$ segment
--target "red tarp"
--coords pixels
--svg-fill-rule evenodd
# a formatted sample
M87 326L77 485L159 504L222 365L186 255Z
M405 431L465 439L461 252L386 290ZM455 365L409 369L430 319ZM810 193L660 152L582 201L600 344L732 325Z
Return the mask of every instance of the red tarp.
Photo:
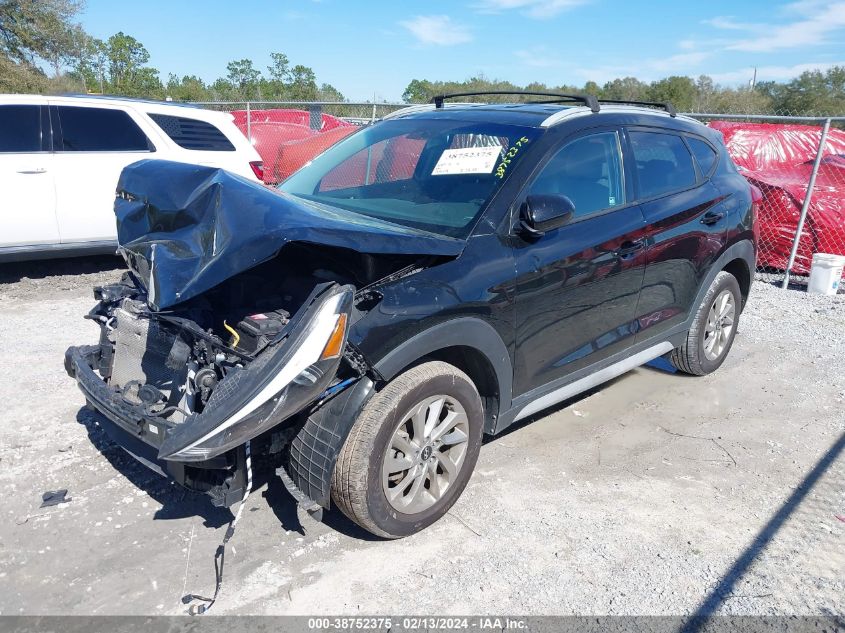
M264 164L264 183L275 185L316 155L341 138L357 130L356 126L331 115L321 114L321 128L317 130L311 128L311 113L304 110L280 109L250 110L250 124L248 130L246 109L232 111L234 122L244 135L251 134L254 147L261 157Z
M822 131L820 126L768 124L714 121L709 126L722 132L729 153L744 175L761 190L763 197L758 217L760 232L758 265L782 270L786 268ZM806 275L809 271L813 253L821 252L845 255L845 131L831 127L826 142L824 152L792 272Z

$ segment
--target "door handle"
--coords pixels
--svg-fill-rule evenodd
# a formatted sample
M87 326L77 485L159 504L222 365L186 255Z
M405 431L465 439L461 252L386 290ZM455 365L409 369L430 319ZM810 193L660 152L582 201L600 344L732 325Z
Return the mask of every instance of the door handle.
M645 244L643 240L639 240L635 241L624 241L615 252L616 256L624 258L634 254L645 248Z
M725 213L721 211L710 211L705 214L701 220L701 223L709 226L714 225L721 221L725 217Z
M17 173L22 174L42 174L47 172L48 171L44 168L34 168L30 169L18 170Z

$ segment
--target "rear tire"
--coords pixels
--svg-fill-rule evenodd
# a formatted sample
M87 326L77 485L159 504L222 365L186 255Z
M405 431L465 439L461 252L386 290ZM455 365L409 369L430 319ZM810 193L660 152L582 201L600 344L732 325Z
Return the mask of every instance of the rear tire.
M399 538L418 532L441 518L452 506L466 486L478 458L483 430L483 406L476 388L467 375L452 365L439 361L430 361L412 368L392 380L365 405L354 424L338 457L331 484L332 499L344 514L360 526L374 534L388 538Z
M702 376L715 371L723 363L729 352L735 337L742 304L742 298L739 285L735 277L728 272L722 271L717 274L698 309L692 326L684 343L670 353L669 360L674 367L680 371L691 375Z

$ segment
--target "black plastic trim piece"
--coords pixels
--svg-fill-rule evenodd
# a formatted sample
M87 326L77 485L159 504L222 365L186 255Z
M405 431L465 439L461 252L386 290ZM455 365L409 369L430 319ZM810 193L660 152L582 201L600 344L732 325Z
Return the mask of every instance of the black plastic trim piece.
M599 101L592 95L573 93L536 92L518 91L476 91L474 92L463 92L438 95L432 98L431 103L435 104L435 108L439 109L442 108L446 99L471 96L500 95L510 95L556 97L554 101L548 103L556 103L566 101L577 102L581 103L590 108L593 113L598 113L600 110Z
M427 355L449 347L471 347L482 353L493 368L496 377L499 399L499 411L510 408L512 395L513 371L510 353L498 333L489 323L475 317L460 317L436 324L398 345L373 366L388 381L402 370ZM486 426L490 426L491 420L487 420ZM493 429L485 428L486 433ZM494 418L498 411L494 411Z
M368 378L364 377L352 386L341 392L326 403L309 414L305 423L291 442L290 459L286 465L286 469L294 485L309 499L327 509L330 507L330 484L337 457L359 413L375 391L374 383Z

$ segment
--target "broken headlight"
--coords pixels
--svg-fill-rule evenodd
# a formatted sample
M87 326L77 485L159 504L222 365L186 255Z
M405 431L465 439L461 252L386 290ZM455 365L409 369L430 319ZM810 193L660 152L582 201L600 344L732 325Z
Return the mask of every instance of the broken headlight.
M160 449L159 458L178 461L203 461L242 444L294 414L317 398L329 384L336 373L344 349L354 289L350 286L339 286L332 284L327 290L315 291L304 314L290 323L291 333L285 341L266 350L248 366L222 381L214 391L223 389L215 407L210 404L202 414L194 414L170 431Z

